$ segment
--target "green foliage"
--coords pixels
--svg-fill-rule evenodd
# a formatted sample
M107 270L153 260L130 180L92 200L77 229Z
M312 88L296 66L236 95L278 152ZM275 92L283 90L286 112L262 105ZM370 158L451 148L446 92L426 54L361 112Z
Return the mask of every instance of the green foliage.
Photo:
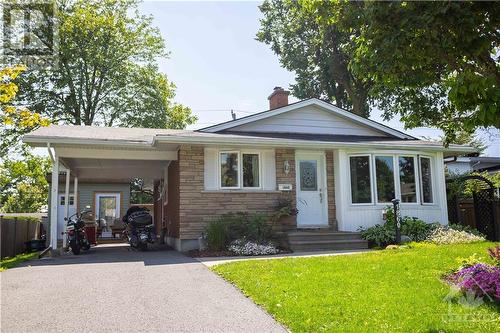
M42 206L47 204L48 188L48 183L45 177L51 166L49 158L36 156L26 153L23 159L16 160L8 159L4 159L0 166L0 211L11 213L24 213L38 212Z
M209 250L218 251L225 250L228 242L228 230L226 221L222 217L209 223L206 229L206 237Z
M429 234L437 226L434 224L429 224L419 219L413 218L408 218L403 221L401 229L402 234L411 237L412 241L419 242L424 241Z
M34 253L30 253L20 254L14 257L10 258L7 257L0 261L0 272L10 268L12 268L16 266L25 261L36 259L38 258L39 253L37 252L32 252Z
M224 250L232 241L242 239L254 242L259 244L268 242L270 240L274 237L271 226L267 222L267 217L262 214L250 214L242 212L237 213L231 213L222 215L215 220L209 223L206 229L206 234L208 246L211 250Z
M316 97L334 101L338 106L346 108L357 114L365 116L369 115L369 105L373 104L383 111L383 116L387 119L399 116L407 128L424 127L436 127L444 131L446 143L458 141L462 132L469 134L479 127L500 127L500 73L498 28L500 24L500 6L494 2L446 2L442 1L420 2L383 2L315 1L267 0L259 7L264 16L257 36L258 40L267 43L278 56L283 67L296 73L296 84L292 85L293 94L299 98Z
M259 7L264 17L261 21L261 27L257 35L258 40L270 45L272 50L276 53L282 66L296 74L295 79L296 83L291 86L293 94L299 98L315 97L335 102L337 106L345 108L361 116L368 117L371 82L362 75L355 74L352 69L356 46L355 41L356 36L360 34L359 11L365 5L361 2L337 2L329 1L319 2L282 0L267 0Z
M19 80L20 91L15 102L49 119L55 123L81 125L168 128L182 128L195 122L196 118L187 107L174 103L175 87L158 68L158 59L167 57L164 42L158 29L152 25L153 18L139 13L137 0L83 0L69 1L57 0L58 9L57 13L59 46L57 59L59 66L42 68L30 68ZM20 135L26 132L22 128L14 127L2 131L2 153L15 144Z
M416 247L391 251L380 251L351 255L302 258L288 258L281 260L250 260L230 263L216 266L212 269L237 287L257 304L261 306L289 330L296 332L498 332L498 308L486 304L472 308L453 302L442 301L450 291L449 287L440 280L441 274L457 267L455 258L469 256L475 253L482 253L494 243L482 243L436 246L419 243ZM488 320L456 320L456 318L488 318Z
M389 244L394 243L395 239L395 228L388 223L382 225L378 224L372 227L365 229L360 230L362 238L368 241L369 243L377 245L379 247L384 247Z

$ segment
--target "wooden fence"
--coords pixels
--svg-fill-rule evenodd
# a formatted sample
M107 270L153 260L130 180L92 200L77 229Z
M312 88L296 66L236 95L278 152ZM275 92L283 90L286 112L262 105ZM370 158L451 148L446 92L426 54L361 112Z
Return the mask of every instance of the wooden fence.
M456 207L448 207L449 209L450 222L469 226L473 228L477 229L476 218L474 203L473 199L468 199L464 198L457 201L456 203ZM496 228L496 238L500 240L500 200L495 198L494 205L494 209ZM455 219L451 218L455 215ZM450 211L455 209L455 212Z
M0 249L0 258L11 257L21 253L25 252L26 248L25 242L30 240L37 239L41 236L41 223L40 219L22 216L0 216L0 238L1 242Z

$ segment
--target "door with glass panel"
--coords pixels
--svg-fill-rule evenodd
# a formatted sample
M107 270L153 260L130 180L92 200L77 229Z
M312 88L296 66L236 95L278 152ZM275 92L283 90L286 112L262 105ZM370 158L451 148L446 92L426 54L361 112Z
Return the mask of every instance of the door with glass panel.
M99 225L102 231L101 237L111 237L112 233L112 228L115 224L115 221L120 218L120 193L95 193L96 213L96 218Z
M297 226L302 228L328 226L327 205L326 171L325 166L325 157L323 152L316 153L306 152L296 152L296 160L297 208L299 212L297 216Z

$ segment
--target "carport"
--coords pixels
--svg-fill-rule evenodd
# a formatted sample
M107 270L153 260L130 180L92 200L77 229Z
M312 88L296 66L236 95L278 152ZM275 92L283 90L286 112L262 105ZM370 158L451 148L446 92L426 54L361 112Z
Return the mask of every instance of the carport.
M62 173L64 177L64 194L67 199L72 188L75 202L78 202L78 184L83 181L90 182L129 182L136 178L142 178L146 183L154 186L154 213L156 227L158 231L164 220L163 202L165 198L163 191L170 162L177 160L178 144L168 144L156 145L154 139L159 130L91 127L69 127L52 126L41 128L23 138L24 142L34 147L46 147L52 162L51 186L50 190L49 233L50 245L53 250L58 249L57 235L66 229L58 230L58 216L59 178ZM65 217L69 216L69 200L65 200ZM63 248L67 240L63 236Z

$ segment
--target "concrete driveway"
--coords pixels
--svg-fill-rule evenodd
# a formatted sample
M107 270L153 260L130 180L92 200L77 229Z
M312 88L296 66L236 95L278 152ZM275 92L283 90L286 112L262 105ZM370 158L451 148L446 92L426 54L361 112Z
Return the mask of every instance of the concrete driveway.
M175 251L156 251L140 252L130 251L127 246L99 246L79 256L68 255L31 262L23 266L0 273L1 285L1 332L240 332L284 332L284 328L231 285L210 271L202 264Z

